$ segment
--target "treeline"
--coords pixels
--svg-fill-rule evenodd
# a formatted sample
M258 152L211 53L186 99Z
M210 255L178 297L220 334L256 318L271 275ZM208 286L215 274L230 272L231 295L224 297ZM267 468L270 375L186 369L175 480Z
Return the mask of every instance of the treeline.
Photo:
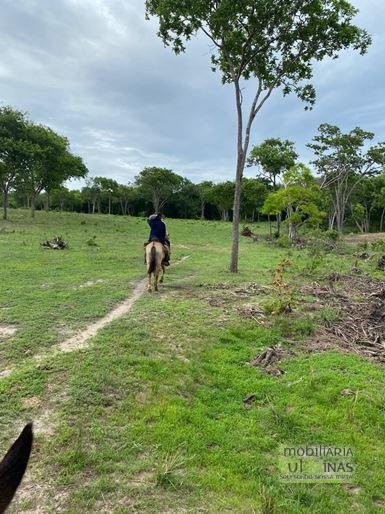
M133 184L126 185L105 177L94 177L86 180L86 186L78 190L70 189L62 185L49 191L43 191L36 200L36 208L43 210L49 210L88 213L145 216L160 209L167 217L178 218L231 220L234 195L234 183L230 181L217 184L207 181L197 184L166 169L153 167L144 169ZM252 178L243 180L243 199L242 216L244 220L268 219L262 212L262 207L270 189L265 180L258 178ZM22 189L16 188L9 196L9 205L14 208L21 207L25 208L30 207L30 196ZM154 189L147 181L158 176L163 178L159 190L155 184ZM166 195L160 197L160 201L154 200L154 195L160 192ZM145 176L146 182L141 183Z
M123 184L106 177L87 178L88 171L81 158L70 153L68 140L47 127L33 123L22 113L9 107L0 108L0 184L5 218L9 207L30 207L33 216L35 208L89 213L145 216L154 211L161 211L169 217L231 220L235 187L234 181L227 181L216 184L208 180L195 184L171 170L158 167L147 167L140 172L132 184ZM314 152L313 170L299 162L294 142L280 139L268 139L251 150L246 164L255 171L255 178L242 178L241 217L244 221L268 220L276 222L271 230L280 235L283 227L292 240L296 239L298 231L304 225L320 227L342 233L347 224L365 232L385 229L385 142L371 144L375 134L358 128L344 134L337 126L322 124L308 147ZM86 178L86 185L78 190L71 190L64 185L69 178Z

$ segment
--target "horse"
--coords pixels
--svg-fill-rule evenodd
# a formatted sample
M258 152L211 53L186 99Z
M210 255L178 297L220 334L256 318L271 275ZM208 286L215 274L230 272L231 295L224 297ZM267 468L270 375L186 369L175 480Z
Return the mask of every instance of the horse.
M152 292L151 275L155 276L154 277L154 287L155 291L158 291L158 281L160 272L163 272L159 282L163 284L165 268L163 263L166 253L164 248L161 242L157 241L152 241L146 245L145 249L146 261L147 265L148 285L148 292Z
M32 423L28 423L24 428L17 440L13 444L3 459L0 464L0 514L2 514L6 510L12 499L19 485L26 470L32 447L33 439Z

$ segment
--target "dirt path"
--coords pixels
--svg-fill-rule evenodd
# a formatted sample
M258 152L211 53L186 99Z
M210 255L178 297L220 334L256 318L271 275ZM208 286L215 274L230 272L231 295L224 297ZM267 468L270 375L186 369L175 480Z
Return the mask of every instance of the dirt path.
M66 353L83 349L87 347L91 338L95 336L99 331L112 322L120 318L129 313L135 303L143 294L146 290L147 282L147 277L137 283L130 297L129 297L101 318L87 326L87 327L70 338L54 346L47 352L35 355L33 359L39 362L50 356L60 353ZM8 376L13 373L14 369L6 369L0 372L0 379ZM188 254L172 265L177 266L190 257Z
M137 300L142 296L146 289L147 283L147 277L136 284L131 296L121 303L108 313L104 317L89 325L82 331L70 338L57 345L54 351L66 353L85 348L88 346L88 341L107 325L116 320L122 317L130 311ZM39 355L35 357L39 360Z

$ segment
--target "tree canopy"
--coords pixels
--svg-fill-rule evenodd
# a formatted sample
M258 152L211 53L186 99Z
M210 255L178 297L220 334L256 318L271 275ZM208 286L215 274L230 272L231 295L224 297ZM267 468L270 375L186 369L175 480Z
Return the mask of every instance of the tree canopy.
M179 191L183 184L183 178L170 170L165 168L153 167L145 167L135 179L136 186L139 186L145 198L152 202L155 213L164 207L171 195L172 195Z

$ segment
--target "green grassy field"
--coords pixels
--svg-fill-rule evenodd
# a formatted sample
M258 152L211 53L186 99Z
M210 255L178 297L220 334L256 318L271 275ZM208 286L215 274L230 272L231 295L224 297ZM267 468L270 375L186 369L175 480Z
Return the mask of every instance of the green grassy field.
M306 352L306 342L322 318L335 319L339 315L327 307L313 314L304 309L298 292L301 285L325 281L325 275L333 272L348 273L354 263L354 244L340 251L322 254L241 240L239 275L227 272L231 229L230 223L181 220L166 220L173 241L172 262L189 257L167 271L165 283L158 294L144 294L129 313L100 331L84 350L54 354L51 349L105 314L130 295L137 280L144 277L142 245L148 233L145 219L38 212L33 222L24 211L11 211L11 222L0 222L1 291L0 300L0 371L9 370L0 380L1 450L5 450L25 421L35 420L36 440L27 476L10 512L219 513L362 513L381 512L385 505L385 367L356 355L334 351ZM350 446L354 452L355 476L351 484L297 484L280 481L278 466L280 445L315 445ZM266 324L241 314L246 309L263 307L267 313L283 300L272 284L273 272L284 258L291 261L284 278L292 290L294 313L285 315L266 315ZM285 374L272 376L249 361L266 347L280 343L293 353L278 364ZM61 235L71 246L63 251L44 250L39 243L56 235ZM381 277L370 260L363 263L361 268L374 276ZM253 230L265 233L267 227L254 225ZM38 362L33 357L44 354Z

